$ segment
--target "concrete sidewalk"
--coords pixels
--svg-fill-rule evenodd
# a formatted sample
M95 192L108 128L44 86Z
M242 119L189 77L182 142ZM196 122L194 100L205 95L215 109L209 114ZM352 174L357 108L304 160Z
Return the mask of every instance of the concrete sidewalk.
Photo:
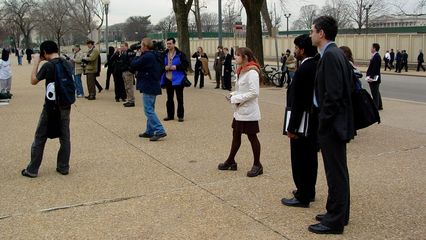
M0 239L271 239L425 239L426 211L425 205L426 187L426 104L384 99L384 109L381 113L382 123L360 131L355 140L348 145L348 156L351 179L351 221L342 236L321 236L309 233L307 227L315 222L314 215L325 211L327 189L321 158L319 168L316 200L309 209L288 208L279 203L282 197L289 197L294 188L289 157L289 141L282 133L285 90L277 88L262 88L260 94L261 119L259 136L262 147L261 160L264 166L264 175L254 178L246 178L246 172L251 168L252 156L249 142L245 137L237 157L240 169L236 172L219 172L216 165L225 160L230 149L232 112L224 97L227 91L214 89L214 81L206 80L205 89L186 88L184 92L185 102L185 123L175 121L163 122L168 135L163 141L150 142L137 136L146 126L140 99L135 108L125 108L114 100L113 89L98 94L96 102L78 99L72 110L71 122L72 148L70 176L63 176L55 173L58 140L47 141L43 162L37 179L31 179L20 176L20 170L26 166L30 156L30 148L44 99L44 83L32 87L29 78L32 66L13 66L12 100L9 105L0 106L1 137L0 158ZM157 111L161 119L165 116L165 92L157 100ZM105 70L99 80L104 86Z

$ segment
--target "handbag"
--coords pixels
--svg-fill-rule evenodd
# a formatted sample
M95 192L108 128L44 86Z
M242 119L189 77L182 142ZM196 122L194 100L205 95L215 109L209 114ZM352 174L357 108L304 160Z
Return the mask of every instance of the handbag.
M185 75L183 83L184 85L184 87L190 87L192 84L190 80L189 82L189 80Z
M361 84L358 78L354 77L355 81L355 89L352 93L352 101L354 120L354 125L356 130L362 129L367 127L377 122L378 124L381 122L379 113L377 107L376 107L372 98L366 90L362 88Z
M309 136L308 135L309 119L309 112L304 110L300 124L297 130L297 133L305 137ZM291 115L291 108L289 107L287 107L285 111L284 122L284 135L287 135L288 127L290 121Z

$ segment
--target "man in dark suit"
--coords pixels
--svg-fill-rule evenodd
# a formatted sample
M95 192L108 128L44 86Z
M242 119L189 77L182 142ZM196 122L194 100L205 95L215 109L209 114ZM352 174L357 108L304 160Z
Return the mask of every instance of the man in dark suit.
M399 72L400 74L402 67L402 55L399 49L397 49L397 51L395 59L396 63L395 72Z
M379 88L381 81L381 76L380 72L381 64L381 57L379 53L378 52L381 46L377 43L373 43L372 46L371 51L372 55L366 74L368 81L373 99L374 102L377 108L377 109L381 110L383 109L381 96L380 93Z
M403 49L402 54L402 59L401 63L402 61L400 72L403 68L404 69L406 73L408 70L408 55L405 49L404 51Z
M326 206L327 212L316 216L316 219L321 222L309 226L308 230L318 234L343 234L344 226L348 224L349 218L350 190L349 192L349 174L347 164L347 154L346 145L353 138L355 134L351 96L353 89L352 67L346 58L342 50L338 48L334 42L338 30L337 21L333 18L329 16L321 16L314 20L311 29L311 36L313 45L319 47L321 58L318 63L315 81L313 103L319 110L318 140L323 158L328 188L328 197Z
M232 89L231 81L232 67L232 57L230 53L229 55L229 51L228 48L224 48L225 59L224 62L223 66L224 68L224 75L223 77L224 81L224 85L225 89L231 91Z
M391 49L390 54L390 62L389 62L391 69L394 68L393 61L394 63L395 58L395 54L393 49Z
M298 36L294 41L295 47L294 53L297 60L302 62L301 63L288 87L287 94L287 110L291 110L289 117L285 119L284 132L290 139L292 172L294 181L296 188L293 192L293 198L284 198L280 201L286 206L299 207L309 207L310 202L315 200L315 188L317 176L318 160L317 154L318 150L317 137L318 113L313 111L313 103L312 103L316 70L317 65L319 58L317 48L312 45L312 41L308 34ZM303 120L303 114L309 113L307 136L298 131L300 125Z

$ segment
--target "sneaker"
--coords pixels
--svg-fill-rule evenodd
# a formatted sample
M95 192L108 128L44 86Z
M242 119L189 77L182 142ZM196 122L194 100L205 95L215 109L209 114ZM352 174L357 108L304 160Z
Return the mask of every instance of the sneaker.
M135 103L133 102L127 102L122 105L125 107L135 107Z
M154 136L145 132L138 135L138 136L142 138L150 138Z
M32 178L36 178L37 176L37 174L32 174L26 171L28 170L24 169L21 171L21 175L27 177Z
M158 134L157 136L157 134L151 137L150 140L151 141L157 141L162 138L166 137L168 135L165 133L161 133L163 134Z
M81 95L77 95L77 98L83 98L85 96Z

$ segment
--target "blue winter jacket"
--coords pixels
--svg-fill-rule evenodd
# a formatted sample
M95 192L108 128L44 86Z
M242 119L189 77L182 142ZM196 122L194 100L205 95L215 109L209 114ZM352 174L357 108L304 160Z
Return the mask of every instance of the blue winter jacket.
M184 82L184 78L186 75L186 71L189 66L189 61L184 53L182 52L177 48L175 48L176 53L172 61L172 65L176 65L176 70L172 72L172 86L182 86ZM161 78L161 87L165 87L165 81L169 81L166 79L166 73L164 72ZM165 53L164 58L164 66L168 66L168 54L169 50L168 49Z
M157 52L151 51L146 51L148 52L143 52L141 56L135 57L131 63L131 68L137 72L136 77L137 80L136 85L136 89L143 93L153 95L161 95L160 81L162 72L160 60L161 61L163 56L159 56Z

